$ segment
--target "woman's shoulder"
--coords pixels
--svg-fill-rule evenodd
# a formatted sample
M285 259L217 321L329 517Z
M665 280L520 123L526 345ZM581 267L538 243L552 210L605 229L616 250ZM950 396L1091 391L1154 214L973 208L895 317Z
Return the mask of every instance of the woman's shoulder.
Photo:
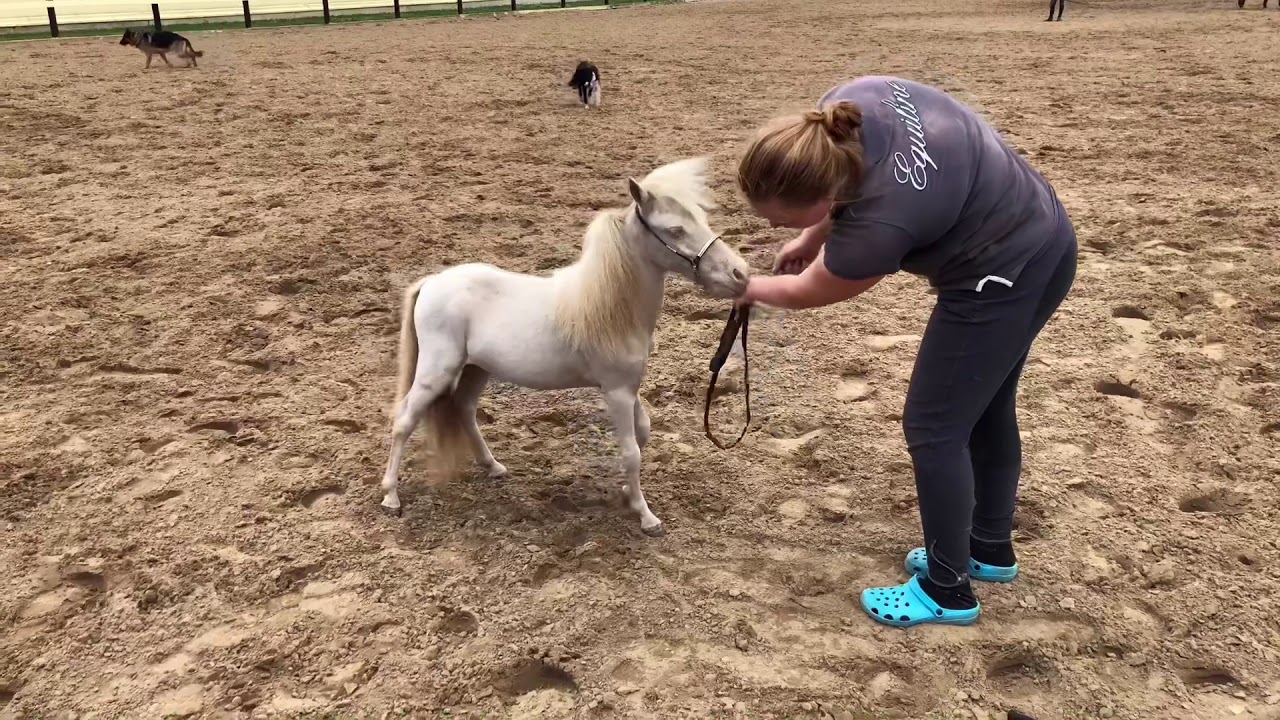
M904 79L885 75L869 75L857 77L839 84L831 88L820 97L817 107L822 108L832 103L843 101L851 101L860 105L881 95L885 87L902 86L911 82Z

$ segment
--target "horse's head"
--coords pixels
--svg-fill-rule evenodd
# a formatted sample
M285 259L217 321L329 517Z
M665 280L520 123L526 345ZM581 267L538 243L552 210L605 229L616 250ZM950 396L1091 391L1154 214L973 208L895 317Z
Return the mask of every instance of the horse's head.
M640 249L655 265L693 280L710 296L724 298L736 297L744 290L750 274L748 263L709 227L707 213L714 205L706 180L706 159L691 158L667 164L654 170L641 181L629 180L630 193L634 203L629 222L636 224L640 237Z

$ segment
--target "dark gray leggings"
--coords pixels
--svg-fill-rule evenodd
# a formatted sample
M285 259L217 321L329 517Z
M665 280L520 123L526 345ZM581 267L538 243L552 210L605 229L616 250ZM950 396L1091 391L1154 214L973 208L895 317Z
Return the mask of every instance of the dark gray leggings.
M1054 11L1056 6L1057 12L1057 16L1060 21L1063 11L1065 8L1066 0L1051 0L1051 3L1049 11L1049 20L1054 19Z
M1013 514L1021 468L1021 445L1015 407L1017 387L1031 344L1070 290L1075 276L1077 260L1076 236L1064 210L1056 233L1022 271L1011 288L990 280L980 290L948 290L940 292L919 350L905 404L903 424L908 449L912 457L931 581L941 586L957 585L966 579L970 553L970 536L980 541L999 542L1011 540Z

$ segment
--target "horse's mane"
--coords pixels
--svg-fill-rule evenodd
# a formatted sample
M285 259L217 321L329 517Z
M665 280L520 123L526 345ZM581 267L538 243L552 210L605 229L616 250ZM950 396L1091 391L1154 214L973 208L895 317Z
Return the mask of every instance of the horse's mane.
M578 261L572 267L576 276L572 292L559 292L555 312L556 324L573 348L611 355L622 354L638 336L647 332L646 325L653 322L652 309L638 301L644 294L640 286L643 276L623 233L628 210L603 210L597 214L585 232L583 249ZM715 206L706 181L706 159L692 158L667 164L652 171L638 184L649 193L674 199L687 207L701 208L705 212Z
M684 205L700 207L704 211L710 211L716 206L706 180L707 160L701 156L673 162L662 166L650 172L640 184L646 190L656 195L668 196L675 199Z
M587 229L580 258L571 268L576 271L572 291L558 293L555 311L556 324L572 346L579 350L590 350L610 355L623 353L645 319L642 303L636 302L641 276L623 237L625 215L617 210L604 210L597 214Z

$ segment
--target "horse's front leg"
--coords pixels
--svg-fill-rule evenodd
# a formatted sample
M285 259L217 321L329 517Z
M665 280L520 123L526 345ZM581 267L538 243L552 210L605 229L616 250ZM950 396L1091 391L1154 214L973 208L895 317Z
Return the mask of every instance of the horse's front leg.
M647 535L655 537L665 534L663 523L652 513L645 500L640 485L641 454L637 436L637 415L642 412L636 390L629 388L613 388L605 391L605 399L615 430L616 438L620 448L623 467L627 482L627 493L631 509L641 516L641 530Z

